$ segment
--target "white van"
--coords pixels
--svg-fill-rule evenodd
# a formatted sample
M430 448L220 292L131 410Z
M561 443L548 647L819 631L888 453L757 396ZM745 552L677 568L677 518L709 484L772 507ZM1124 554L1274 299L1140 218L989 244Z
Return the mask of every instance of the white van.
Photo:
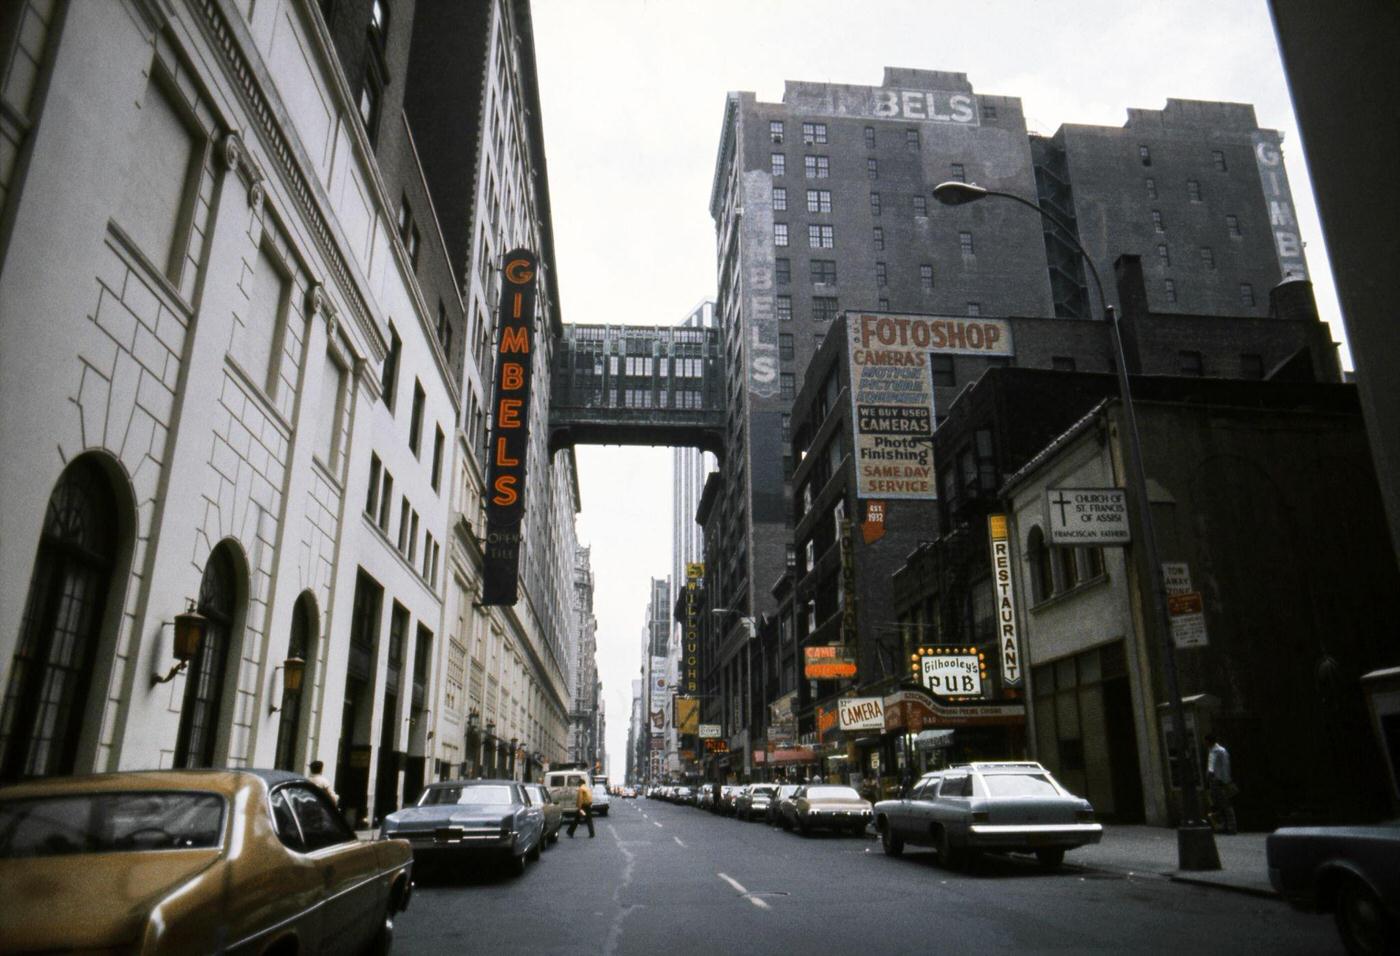
M554 801L560 805L565 820L571 820L577 814L577 790L580 785L587 781L593 789L587 773L582 769L551 771L545 774L544 783ZM597 795L594 789L594 807L597 808Z

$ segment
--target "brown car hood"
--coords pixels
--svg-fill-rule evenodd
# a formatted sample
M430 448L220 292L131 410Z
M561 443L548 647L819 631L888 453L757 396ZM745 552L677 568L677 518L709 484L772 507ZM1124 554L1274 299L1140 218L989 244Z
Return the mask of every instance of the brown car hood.
M147 851L0 860L0 949L22 951L113 946L131 941L140 933L153 906L164 896L219 860L219 849Z

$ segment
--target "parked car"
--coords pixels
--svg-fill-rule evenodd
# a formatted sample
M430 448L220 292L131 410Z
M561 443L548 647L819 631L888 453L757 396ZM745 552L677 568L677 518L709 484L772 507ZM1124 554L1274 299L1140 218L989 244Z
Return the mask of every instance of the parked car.
M771 826L780 825L783 818L783 812L784 804L791 802L793 796L800 787L793 784L778 785L777 791L770 800L765 816L765 821Z
M768 806L779 789L777 785L760 783L746 786L735 799L736 817L748 821L766 816Z
M46 779L0 788L0 948L7 952L107 952L166 954L222 952L386 952L391 946L394 916L407 907L412 889L412 853L403 841L359 841L321 790L299 775L278 771L146 771Z
M797 828L804 836L818 828L849 831L853 834L862 833L872 818L872 805L860 796L854 788L839 784L809 784L798 788L789 800L785 801L781 809L781 826L786 830Z
M544 777L544 784L553 799L560 807L565 821L571 821L577 813L577 788L588 779L588 775L582 770L549 771Z
M1034 853L1043 866L1058 867L1067 850L1099 841L1103 832L1090 803L1064 789L1041 764L1022 762L977 762L924 775L904 797L875 804L875 820L886 855L898 856L906 844L934 846L943 866L956 867L983 850Z
M541 848L547 849L549 844L557 842L563 819L562 809L542 783L525 784L525 791L532 804L540 807L544 820L544 841Z
M1265 841L1270 880L1275 889L1296 908L1306 910L1333 913L1345 947L1352 954L1376 954L1400 952L1400 820L1381 825L1283 828L1272 833Z
M700 787L695 799L695 804L699 809L708 810L713 810L715 805L716 795L715 787L708 785Z
M592 779L591 789L592 799L592 812L595 817L608 816L610 808L610 796L608 784L608 778L604 775L595 775Z
M697 796L693 788L686 786L677 786L673 792L673 802L693 806L696 804Z
M523 873L528 860L538 860L544 843L544 815L540 806L532 805L520 783L511 780L469 780L429 784L415 805L385 816L381 829L381 837L407 839L416 860L425 864L463 865L488 860L502 862L516 875Z
M735 812L735 802L742 787L738 785L724 785L720 789L717 799L715 810L722 815L734 816Z

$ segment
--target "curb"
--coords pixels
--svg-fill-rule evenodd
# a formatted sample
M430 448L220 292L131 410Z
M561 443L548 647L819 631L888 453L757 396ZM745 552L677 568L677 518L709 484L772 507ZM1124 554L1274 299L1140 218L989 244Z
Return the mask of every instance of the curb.
M1236 893L1265 899L1282 900L1281 896L1271 888L1267 890L1251 886L1230 884L1199 877L1184 875L1180 870L1165 874L1168 879L1174 882L1225 890Z

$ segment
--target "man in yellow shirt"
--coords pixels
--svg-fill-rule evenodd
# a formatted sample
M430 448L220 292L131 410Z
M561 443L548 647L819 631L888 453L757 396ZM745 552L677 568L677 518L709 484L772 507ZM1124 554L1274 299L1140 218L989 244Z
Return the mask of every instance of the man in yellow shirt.
M580 782L577 793L577 809L568 829L568 836L572 838L578 825L581 820L587 824L590 839L595 836L594 826L591 812L592 798L586 778Z

